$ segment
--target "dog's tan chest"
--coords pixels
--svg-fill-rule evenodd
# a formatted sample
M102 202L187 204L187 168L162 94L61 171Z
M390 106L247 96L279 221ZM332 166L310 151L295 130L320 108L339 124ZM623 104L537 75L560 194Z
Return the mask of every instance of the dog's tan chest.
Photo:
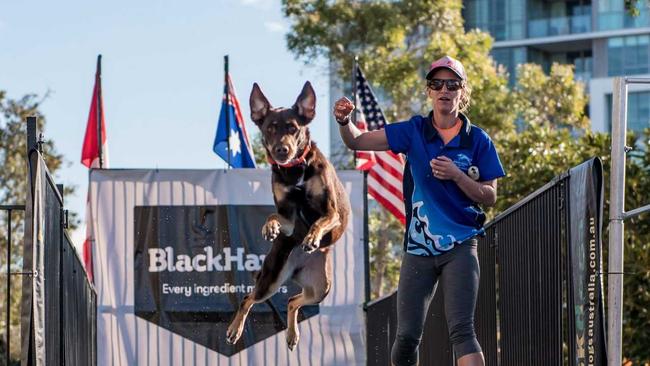
M309 195L316 197L322 196L325 190L325 185L322 179L319 175L315 175L305 182L305 187Z
M291 188L283 184L275 182L272 186L274 196L276 200L276 201L280 202L285 200L288 193L290 192Z
M319 175L315 175L306 181L305 182L306 197L311 206L315 208L319 208L320 204L326 193L326 186L322 179Z

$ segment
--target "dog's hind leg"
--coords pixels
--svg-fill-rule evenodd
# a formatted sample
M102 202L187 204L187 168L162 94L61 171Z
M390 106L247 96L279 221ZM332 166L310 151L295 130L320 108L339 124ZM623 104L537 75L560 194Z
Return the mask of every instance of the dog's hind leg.
M255 286L252 292L244 297L227 330L226 341L231 344L236 343L242 335L246 319L251 308L254 304L262 302L266 300L274 294L278 289L291 275L294 269L294 264L288 260L292 250L296 244L294 239L281 235L274 242L270 252L266 256L260 273L256 280Z
M298 311L302 306L307 305L320 303L328 294L331 286L331 260L329 251L318 251L308 255L308 259L304 266L293 276L294 280L301 285L302 289L301 293L290 298L288 304L288 326L286 339L289 349L293 351L299 340L300 334L297 323Z

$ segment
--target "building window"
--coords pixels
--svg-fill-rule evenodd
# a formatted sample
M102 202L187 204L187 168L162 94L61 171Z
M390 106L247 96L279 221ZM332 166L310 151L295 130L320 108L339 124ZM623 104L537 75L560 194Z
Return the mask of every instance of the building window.
M587 49L586 51L576 52L567 52L567 63L572 63L574 66L574 74L576 79L588 82L591 77L593 65L592 51Z
M640 35L638 36L617 37L608 39L608 75L613 76L643 74L647 74L650 70L649 60L650 48L650 35Z
M528 37L531 38L590 32L591 30L591 6L589 3L585 4L578 1L557 2L541 1L533 1L528 2L529 6Z
M509 75L509 85L515 85L517 77L516 70L517 72L517 66L521 64L526 63L526 51L525 47L519 47L515 48L508 48L492 49L492 56L496 63L505 67Z
M639 15L634 16L626 9L623 1L619 0L600 0L598 7L598 30L611 30L629 28L638 28L650 26L650 15L644 1L637 1L636 6Z
M496 41L520 39L525 38L523 21L525 12L524 2L517 0L467 0L463 2L463 15L466 29L471 29L478 28L489 33Z
M627 102L628 106L627 115L627 128L637 132L641 132L646 128L650 128L650 91L646 91L644 92L629 92ZM609 131L611 132L612 128L612 94L606 95L607 101L607 118Z

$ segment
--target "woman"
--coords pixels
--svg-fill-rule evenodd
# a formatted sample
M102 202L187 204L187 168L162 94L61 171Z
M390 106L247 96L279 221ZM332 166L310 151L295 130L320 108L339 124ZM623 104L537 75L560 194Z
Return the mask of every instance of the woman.
M416 365L418 361L418 349L428 308L439 281L444 292L445 309L450 339L459 366L484 365L483 355L474 331L474 314L479 282L479 268L476 236L484 233L482 226L485 220L484 212L475 204L494 205L497 195L497 179L505 174L497 153L489 136L481 129L473 125L463 113L469 105L471 91L462 63L446 55L433 63L426 77L427 83L426 92L433 108L428 116L417 115L404 122L388 124L385 129L362 133L349 121L354 105L345 97L335 102L334 115L340 126L340 133L345 145L354 150L389 150L406 155L407 159L404 175L404 192L407 217L405 252L400 272L397 309L398 319L397 335L390 355L395 366Z

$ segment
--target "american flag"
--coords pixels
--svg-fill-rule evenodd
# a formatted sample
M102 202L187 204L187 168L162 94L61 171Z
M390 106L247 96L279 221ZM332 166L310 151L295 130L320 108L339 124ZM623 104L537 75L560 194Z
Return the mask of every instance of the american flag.
M401 156L390 151L380 151L376 152L366 151L358 151L356 155L357 161L357 169L368 171L368 193L404 224L405 220L405 212L402 187L404 161ZM355 73L357 98L357 127L362 131L371 131L384 128L386 121L383 113L361 69L357 65Z

